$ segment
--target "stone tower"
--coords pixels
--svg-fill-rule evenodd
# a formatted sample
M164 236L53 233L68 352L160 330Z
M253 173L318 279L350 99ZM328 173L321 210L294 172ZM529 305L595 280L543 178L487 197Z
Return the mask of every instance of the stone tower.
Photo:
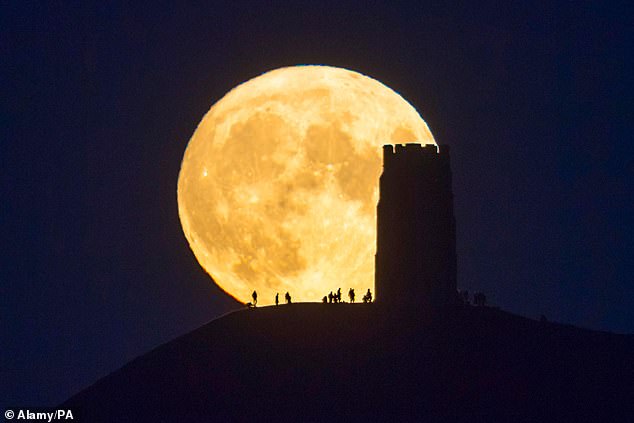
M377 303L396 306L441 306L450 302L455 298L457 273L455 222L453 207L452 180L448 146L410 144L391 146L383 146L384 162L383 172L380 178L380 196L377 211L377 244L375 270L375 286Z

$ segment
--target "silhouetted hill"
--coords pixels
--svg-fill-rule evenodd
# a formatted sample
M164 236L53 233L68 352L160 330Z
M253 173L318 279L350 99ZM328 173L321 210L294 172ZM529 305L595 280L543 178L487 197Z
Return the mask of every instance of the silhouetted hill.
M70 399L64 406L73 407L85 422L240 421L285 418L289 421L340 420L449 420L490 421L502 418L514 421L568 421L572 418L584 421L634 421L634 336L603 333L550 323L542 323L490 308L463 307L413 316L390 317L374 304L295 304L290 306L267 307L231 313L138 358Z

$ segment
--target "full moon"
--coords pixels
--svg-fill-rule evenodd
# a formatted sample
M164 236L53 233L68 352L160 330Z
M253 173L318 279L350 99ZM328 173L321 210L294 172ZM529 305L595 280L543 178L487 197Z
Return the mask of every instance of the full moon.
M285 292L289 292L294 302L320 301L324 295L341 288L345 300L350 287L354 289L358 299L370 288L374 293L374 259L376 247L376 211L379 177L382 170L382 145L411 142L436 144L429 128L414 108L396 92L374 79L353 71L329 66L294 66L273 70L239 85L214 104L197 127L186 148L179 175L177 192L180 221L192 251L203 268L223 290L241 302L251 301L251 292L258 291L258 305L273 304L277 292L282 304Z

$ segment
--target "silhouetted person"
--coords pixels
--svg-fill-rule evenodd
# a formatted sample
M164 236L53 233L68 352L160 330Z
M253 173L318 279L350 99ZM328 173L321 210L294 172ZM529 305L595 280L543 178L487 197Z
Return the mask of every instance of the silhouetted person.
M337 301L335 302L340 303L341 301L341 297L342 299L341 292L341 288L338 288L336 296Z
M279 305L279 293L276 293L275 298L275 304L276 306Z
M328 301L328 297L326 296L325 295L322 299L322 303L326 304Z
M486 295L480 292L478 292L474 294L474 304L477 306L485 306L486 304Z
M369 288L368 290L364 296L363 298L363 302L366 303L371 303L372 301L372 294Z
M257 292L254 290L252 294L253 302L253 303L254 308L257 304Z
M353 288L350 288L348 294L349 298L352 304L355 300L355 293Z
M287 293L286 291L285 298L287 304L291 304L291 297L288 291Z
M332 290L328 295L328 303L333 303L334 296L332 292Z

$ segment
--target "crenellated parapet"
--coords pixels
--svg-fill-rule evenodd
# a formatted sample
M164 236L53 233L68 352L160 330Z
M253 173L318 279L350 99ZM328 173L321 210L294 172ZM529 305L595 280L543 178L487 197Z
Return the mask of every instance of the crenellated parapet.
M384 167L389 167L397 163L404 163L419 160L431 159L438 154L438 147L433 144L429 144L425 145L409 143L409 144L383 145L384 159Z

